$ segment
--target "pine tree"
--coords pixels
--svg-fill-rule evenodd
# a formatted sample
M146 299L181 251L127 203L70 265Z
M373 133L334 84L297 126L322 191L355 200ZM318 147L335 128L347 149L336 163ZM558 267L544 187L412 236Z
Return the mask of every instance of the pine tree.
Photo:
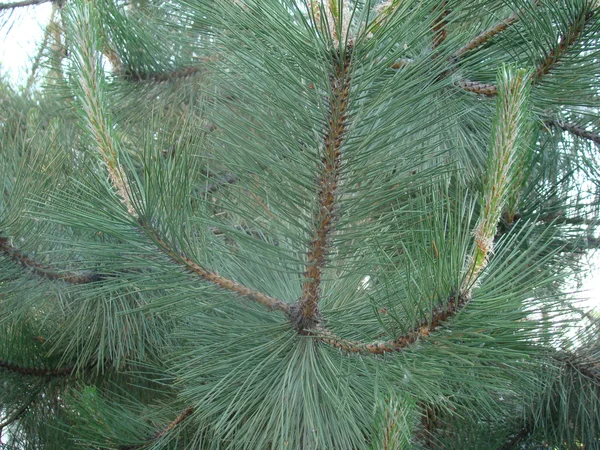
M5 449L443 449L506 450L519 448L600 449L600 347L598 314L584 309L572 294L574 277L585 268L585 253L599 244L594 236L599 199L600 5L596 0L56 0L26 87L19 92L3 81L0 93L0 428ZM29 0L0 6L4 23L16 8L45 2Z

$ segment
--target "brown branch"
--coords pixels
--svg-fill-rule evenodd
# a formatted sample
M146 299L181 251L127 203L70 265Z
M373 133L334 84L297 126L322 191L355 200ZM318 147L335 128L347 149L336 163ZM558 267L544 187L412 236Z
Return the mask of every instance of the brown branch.
M104 279L105 275L95 273L79 274L71 272L65 272L59 271L52 267L38 262L31 258L21 252L10 243L8 238L0 237L0 252L24 268L29 269L38 276L46 279L56 281L60 280L72 285L91 283L100 281Z
M450 10L447 9L448 2L449 1L445 0L441 2L440 8L441 10L437 19L432 28L434 34L433 39L433 50L437 49L446 39L448 34L446 28L448 24L446 17L450 14Z
M56 1L54 0L25 0L21 1L12 3L4 3L0 4L0 10L13 9L13 8L37 5L50 2L51 1Z
M361 353L382 354L402 351L410 345L414 343L421 337L425 337L440 326L446 321L457 314L467 303L469 299L467 296L452 296L445 305L440 305L434 310L432 319L428 321L423 321L417 326L404 335L392 340L375 342L350 341L339 337L328 330L320 327L315 330L314 334L319 337L322 341L334 347L347 352L356 353Z
M263 305L272 310L277 310L289 315L290 311L290 305L280 300L249 288L236 282L204 268L195 262L186 255L175 250L164 240L160 236L153 226L142 219L138 219L139 225L155 243L163 253L164 253L174 262L184 267L187 272L192 273L222 289L232 292L242 297L245 297Z
M531 79L532 84L537 84L549 73L553 70L569 48L578 40L586 24L594 16L591 11L584 8L575 22L571 24L569 28L560 39L558 45L550 51L544 59L538 66ZM495 96L497 93L497 86L493 84L487 84L464 79L454 83L459 87L467 91L488 96Z
M16 411L8 417L2 422L0 424L0 435L2 430L2 429L10 425L21 418L34 401L37 396L40 392L39 388L36 389L17 411Z
M531 426L530 425L523 427L503 445L500 450L511 450L515 449L520 442L527 437L531 430Z
M582 10L576 21L569 26L569 28L561 38L557 46L550 51L542 63L538 67L532 78L532 83L536 84L538 82L553 69L561 58L566 52L578 39L586 24L592 18L593 13L587 10L587 8Z
M585 128L579 125L562 121L555 119L548 119L544 122L547 126L551 126L568 132L580 138L590 140L600 146L600 134L596 132L586 130Z
M217 191L219 187L227 184L233 184L237 182L239 178L236 174L229 172L225 172L224 174L217 176L213 182L207 184L199 190L202 193L211 193Z
M600 361L591 361L577 355L570 353L562 353L554 356L555 359L569 368L590 379L595 381L596 383L600 383Z
M67 376L73 373L75 369L74 367L65 367L53 369L43 368L39 368L25 367L7 362L1 359L0 360L0 368L4 369L8 371L28 376L53 377L60 377Z
M118 448L121 450L135 450L141 448L146 445L150 442L160 439L171 431L193 413L196 409L192 406L190 406L178 415L176 419L169 423L164 429L160 430L153 435L149 440L150 441L143 444L128 446L122 446Z
M337 189L340 179L340 170L342 162L342 148L346 126L346 117L348 109L348 98L350 86L350 67L352 47L348 46L343 54L339 55L341 60L337 62L330 80L331 93L328 100L329 105L328 127L323 140L325 154L322 159L320 168L321 172L318 179L317 210L313 218L314 228L313 240L308 251L304 285L302 295L293 307L292 316L292 323L298 331L314 328L318 323L320 318L319 305L321 294L321 278L328 247L334 228Z
M480 47L489 40L509 27L519 20L518 14L514 14L481 33L458 50L452 54L452 59L458 59L466 53L474 50Z
M499 22L490 28L482 32L458 50L452 54L451 59L455 61L466 53L478 49L488 41L508 28L520 20L520 15L526 11L524 9L517 13L513 14L507 18ZM536 5L540 3L540 0L535 0L534 3Z
M482 95L489 96L495 96L497 93L497 85L493 84L480 83L480 82L463 79L456 82L455 85L469 92Z
M143 72L128 70L123 75L126 80L133 81L137 83L148 82L158 83L159 84L187 79L202 72L204 68L198 67L189 67L177 70L164 72Z

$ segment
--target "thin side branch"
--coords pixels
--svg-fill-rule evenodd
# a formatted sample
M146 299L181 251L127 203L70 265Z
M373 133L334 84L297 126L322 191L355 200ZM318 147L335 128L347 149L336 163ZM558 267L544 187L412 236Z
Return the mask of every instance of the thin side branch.
M524 440L529 434L531 430L529 426L526 426L522 428L503 445L500 450L514 450L520 442Z
M0 432L4 428L10 425L20 419L25 413L34 401L39 393L39 389L36 389L30 396L23 404L20 408L7 417L4 421L0 423Z
M22 253L10 243L9 239L4 237L0 237L0 252L10 259L24 268L30 270L38 276L46 279L55 281L60 280L72 285L91 283L100 281L104 279L104 275L95 273L80 274L69 272L62 272L48 265L42 264Z
M165 241L161 238L157 231L148 223L140 219L139 222L140 226L156 244L158 248L170 258L174 262L184 267L186 271L192 273L222 289L226 290L259 303L271 310L281 311L289 315L290 311L290 305L280 300L249 288L214 272L205 269L184 254L176 251Z
M176 263L184 267L186 271L194 274L220 288L257 302L272 310L277 310L289 314L290 306L285 302L256 291L204 268L184 254L172 248L161 236L155 227L147 220L139 217L132 189L125 171L120 163L118 141L114 137L103 95L103 86L104 74L99 56L99 42L91 31L94 27L89 24L96 19L91 2L81 4L78 16L73 18L73 38L78 44L75 48L75 56L80 62L80 75L76 80L81 96L81 107L85 115L85 121L89 132L96 144L96 150L107 166L110 181L130 216L135 219L141 230L151 238L160 250Z
M323 328L318 328L315 333L322 341L334 347L346 352L355 353L361 353L380 354L398 352L402 351L422 337L426 337L450 318L455 315L465 306L469 299L467 296L454 296L449 299L445 305L438 306L433 312L431 320L421 322L418 326L414 328L407 333L393 340L368 342L352 341L344 339Z
M0 368L6 370L10 372L17 373L22 375L44 377L62 377L71 375L75 369L72 366L53 369L45 368L26 367L10 363L0 359Z
M596 383L600 383L600 361L591 361L576 355L568 353L563 353L554 357L556 360L564 364L570 369L582 375Z
M37 54L33 62L31 72L26 84L26 89L27 91L32 87L36 77L44 51L48 44L50 36L55 25L55 18L57 10L58 9L56 4L53 4L51 15L48 24L45 29L44 34L43 40L40 46Z
M189 67L168 72L150 72L150 73L127 70L123 75L125 79L138 83L149 82L160 84L184 80L203 72L203 68L199 67Z
M569 28L561 38L557 46L551 50L541 64L538 65L537 69L532 78L532 82L535 84L539 82L542 78L555 68L557 64L571 46L576 43L587 22L592 18L593 14L586 9L583 9L575 22L571 24Z
M331 93L328 100L329 106L328 128L323 139L324 155L321 161L320 172L318 179L317 210L313 218L314 230L313 238L308 251L304 285L301 297L294 306L292 321L299 332L313 327L320 321L319 303L321 296L321 276L334 228L337 190L340 179L340 171L342 163L342 148L346 126L346 121L350 83L350 64L352 47L348 46L343 54L339 55L341 60L335 63L335 69L330 80Z
M176 419L171 422L163 429L155 433L149 440L151 442L160 439L166 435L181 423L192 414L195 410L194 406L190 406L179 414ZM122 446L118 448L121 450L135 450L141 448L150 442L139 445L129 446Z
M492 38L501 33L520 20L520 15L524 13L524 9L517 13L513 14L507 18L499 22L490 28L482 32L458 50L452 55L452 59L456 60L465 54L481 47ZM535 0L534 4L539 4L540 0Z
M592 19L593 13L585 8L575 22L571 24L569 28L566 32L560 39L556 47L553 48L539 65L531 78L531 84L538 84L545 76L553 70L561 59L571 46L577 42L586 24ZM467 91L482 95L491 96L497 95L497 86L492 84L487 84L464 79L454 83L459 87Z
M600 134L596 132L586 130L585 128L579 125L562 121L557 119L549 119L545 121L546 126L551 126L568 132L580 138L590 140L596 144L600 146Z
M494 84L488 84L464 79L456 82L455 85L465 90L477 94L488 96L493 96L497 95L497 86Z
M3 10L12 9L20 7L32 6L50 2L51 1L56 1L54 0L25 0L21 1L12 3L0 3L0 11Z
M447 38L448 33L446 28L448 24L446 17L450 14L450 10L447 9L448 2L449 1L445 0L441 2L440 9L440 13L432 29L434 34L433 39L433 50L437 49Z

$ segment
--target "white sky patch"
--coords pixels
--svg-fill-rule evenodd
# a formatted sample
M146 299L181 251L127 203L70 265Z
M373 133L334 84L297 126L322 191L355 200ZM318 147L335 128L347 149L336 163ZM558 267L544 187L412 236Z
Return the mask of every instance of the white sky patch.
M52 9L52 3L48 2L36 6L16 8L11 11L3 11L0 17L0 73L10 81L13 86L23 86L26 82L30 72L33 59L37 53L44 36L44 29L48 22Z

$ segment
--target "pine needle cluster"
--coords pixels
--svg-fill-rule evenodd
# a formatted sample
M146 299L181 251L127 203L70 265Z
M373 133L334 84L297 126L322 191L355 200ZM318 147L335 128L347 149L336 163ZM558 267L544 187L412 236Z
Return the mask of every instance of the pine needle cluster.
M0 83L0 449L270 449L343 450L442 449L505 450L529 448L600 449L600 316L580 302L573 286L600 240L595 237L600 201L600 4L592 0L55 0L30 76L22 90ZM9 24L14 9L34 8L45 0L0 3L0 24Z

